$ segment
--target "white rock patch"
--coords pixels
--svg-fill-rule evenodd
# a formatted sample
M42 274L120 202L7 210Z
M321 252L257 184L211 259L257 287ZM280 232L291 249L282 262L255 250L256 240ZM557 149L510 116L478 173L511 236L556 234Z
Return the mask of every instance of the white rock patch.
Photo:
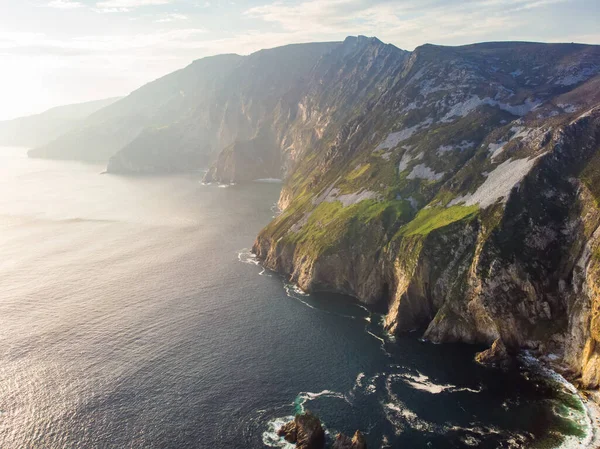
M340 201L343 205L345 207L355 204L365 200L375 199L375 200L379 199L380 195L376 192L371 191L362 189L364 190L349 194L345 194L337 196L334 200Z
M412 168L411 173L407 177L407 179L418 179L435 180L439 180L444 176L444 172L437 173L430 168L424 164L419 164Z
M412 208L416 210L418 209L418 204L419 204L417 200L411 196L411 197L406 198L405 200L409 202ZM403 200L403 198L401 195L397 195L396 198L396 200Z
M454 105L450 109L441 120L443 122L447 122L452 121L453 118L457 117L464 117L477 108L482 105L487 104L487 100L494 101L488 98L482 99L477 96L473 96L468 99L462 102L460 102Z
M383 142L378 145L375 149L375 151L383 149L391 149L397 146L401 142L410 138L414 134L418 131L422 129L427 127L433 123L433 119L429 118L424 121L412 127L406 128L396 132L390 133Z
M491 154L491 158L492 160L503 152L505 146L508 142L509 141L505 141L501 142L495 143L490 143L488 146L488 150Z
M442 155L443 154L454 150L455 148L455 146L451 145L441 145L437 150L438 155Z
M556 80L555 84L566 86L570 86L586 80L600 71L600 66L593 66L584 68L577 73L566 73L561 76L558 80ZM567 71L573 69L571 68L567 68Z
M398 169L399 173L403 172L404 171L408 168L409 163L413 161L414 160L418 160L422 158L424 154L422 152L417 155L418 156L412 157L408 150L403 154L403 155L399 163Z
M401 142L410 138L418 129L418 125L408 128L406 128L400 131L391 133L387 136L385 140L377 146L375 150L386 149L393 148Z
M444 155L442 154L455 150L465 151L464 150L472 147L475 146L475 142L464 140L458 145L443 145L439 147L436 151L439 156Z
M456 104L445 114L441 121L446 122L452 121L455 116L464 117L482 105L496 106L505 111L518 116L524 116L541 104L541 100L530 99L528 98L522 105L509 105L488 97L481 99L479 96L475 95L464 101Z
M496 167L493 171L488 174L485 182L472 194L468 194L450 201L449 206L462 203L468 206L477 204L481 207L484 208L493 204L500 199L506 201L512 189L528 174L535 162L543 154L535 158L528 158L513 160L509 159Z
M557 106L561 108L564 112L568 113L572 113L577 111L578 109L577 107L571 104L558 104Z

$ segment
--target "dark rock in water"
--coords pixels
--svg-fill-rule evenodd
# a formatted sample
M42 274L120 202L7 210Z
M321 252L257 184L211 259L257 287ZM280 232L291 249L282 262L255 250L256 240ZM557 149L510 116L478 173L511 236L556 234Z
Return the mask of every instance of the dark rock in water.
M278 431L278 435L284 437L289 443L295 443L298 449L323 449L325 444L325 434L319 419L308 410L306 413L297 415L294 419L286 424Z
M285 438L285 440L291 443L296 443L297 439L297 431L296 420L292 420L280 428L278 432L278 435Z
M364 437L361 432L357 430L352 439L343 434L338 434L334 443L331 449L366 449L367 446Z
M506 367L511 364L512 358L502 340L498 338L495 340L490 348L484 351L478 353L475 357L476 362L488 366L495 366Z

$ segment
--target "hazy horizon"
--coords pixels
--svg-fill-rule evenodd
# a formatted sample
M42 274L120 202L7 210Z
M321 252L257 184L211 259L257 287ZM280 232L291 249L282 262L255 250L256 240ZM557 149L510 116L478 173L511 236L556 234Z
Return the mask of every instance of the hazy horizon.
M161 0L31 0L18 3L0 0L0 8L5 13L0 16L0 51L4 68L0 76L0 94L4 100L0 110L0 120L40 113L52 107L126 95L146 83L183 67L196 59L222 53L248 54L260 49L293 43L342 40L349 35L371 35L408 51L424 43L457 45L486 41L524 41L600 43L600 33L597 28L598 3L590 0L488 0L464 2L453 0L406 1L316 0L293 2L254 0L245 2Z

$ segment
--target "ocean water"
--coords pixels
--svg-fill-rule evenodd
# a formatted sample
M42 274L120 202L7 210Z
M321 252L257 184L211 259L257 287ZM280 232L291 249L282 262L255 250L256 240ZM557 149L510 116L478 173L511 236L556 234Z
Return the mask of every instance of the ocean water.
M419 341L417 334L391 339L381 327L381 316L342 296L330 294L307 295L257 264L248 250L260 228L270 221L280 186L271 182L225 187L201 185L200 176L122 177L100 174L104 167L68 162L27 159L24 149L2 148L0 160L0 449L52 448L241 448L290 447L276 436L277 427L296 412L308 409L318 414L332 437L339 431L351 434L358 428L365 433L370 448L467 448L554 447L582 442L590 428L580 401L565 387L544 378L528 365L504 374L475 365L472 358L478 348L461 345L434 345Z

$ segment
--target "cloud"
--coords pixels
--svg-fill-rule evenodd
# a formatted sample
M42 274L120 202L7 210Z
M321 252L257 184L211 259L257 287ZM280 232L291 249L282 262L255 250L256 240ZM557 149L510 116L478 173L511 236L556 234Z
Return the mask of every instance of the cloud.
M166 14L159 18L154 21L158 23L172 22L186 20L188 20L188 16L178 13L168 13L170 14Z
M463 40L476 40L484 36L499 33L506 35L513 29L526 26L527 21L518 11L533 10L557 3L563 3L568 0L389 0L376 3L366 0L306 0L299 3L279 1L253 7L244 12L246 17L263 21L277 27L283 32L294 33L308 38L312 35L327 36L336 36L362 34L375 35L385 40L397 43L404 48L410 49L425 42L443 42Z
M202 48L202 43L197 39L208 31L202 28L183 28L172 30L158 30L153 32L128 35L95 35L81 36L68 39L60 39L52 38L42 33L10 32L0 32L0 53L15 55L36 55L42 57L52 54L71 55L84 55L96 57L118 57L136 54L142 57L153 54L158 51L163 50L169 51Z
M48 3L47 6L52 8L63 9L71 9L80 8L84 6L81 2L77 1L69 0L53 0Z
M139 7L165 5L170 3L174 0L104 0L96 3L96 10L102 12L127 12Z

